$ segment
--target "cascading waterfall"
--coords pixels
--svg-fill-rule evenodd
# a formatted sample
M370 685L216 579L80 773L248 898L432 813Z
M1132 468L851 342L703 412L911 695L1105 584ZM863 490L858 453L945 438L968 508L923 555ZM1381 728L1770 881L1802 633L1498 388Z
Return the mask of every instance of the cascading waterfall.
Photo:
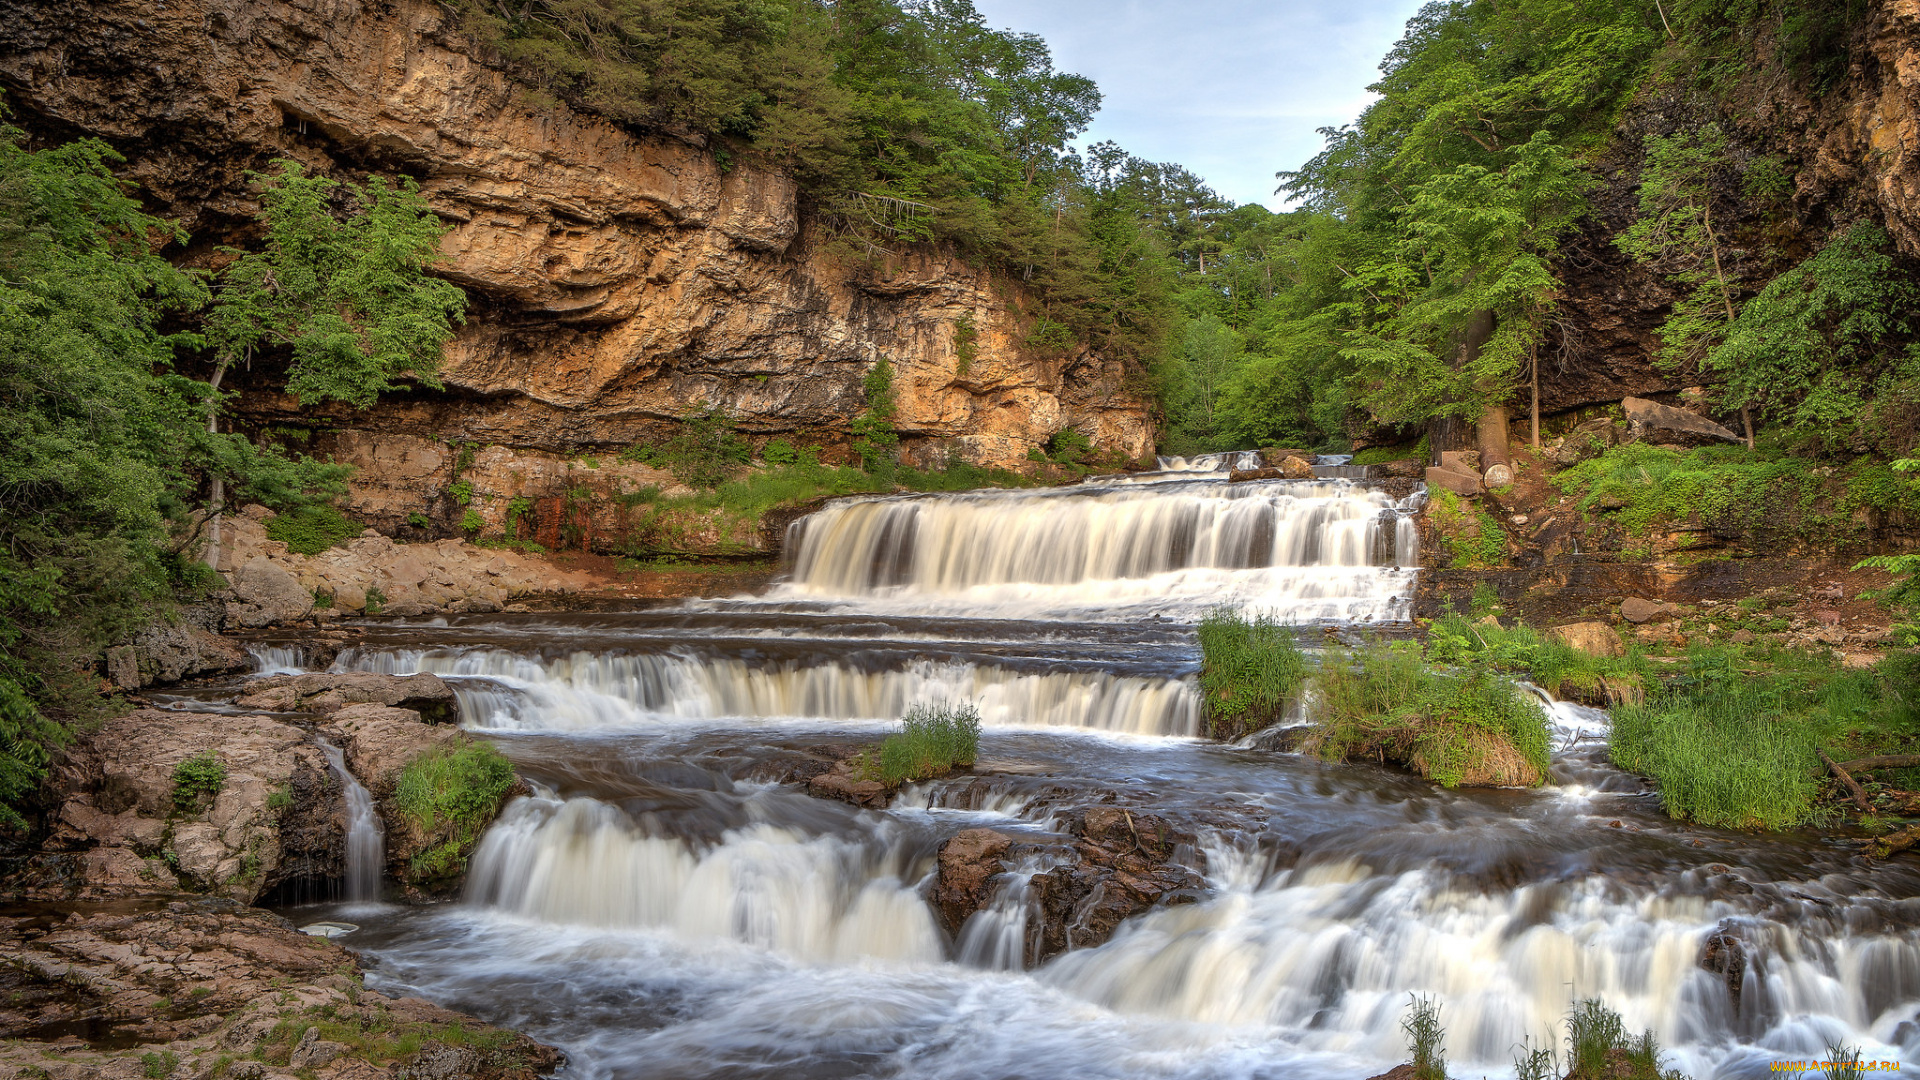
M463 722L472 727L501 730L587 731L641 726L666 720L818 718L873 721L898 719L914 703L974 702L987 726L1088 728L1138 735L1194 736L1199 732L1200 704L1194 685L1182 679L1119 676L1102 671L1021 672L963 662L917 660L902 667L867 670L836 662L758 666L736 659L660 654L574 653L548 659L489 649L465 651L386 650L343 653L336 667L400 675L427 672L454 679Z
M1156 458L1157 470L1169 472L1216 472L1258 469L1265 465L1260 451L1241 451L1191 456L1163 456Z
M731 940L776 950L803 959L831 962L877 959L908 963L933 963L942 959L944 949L925 902L899 879L905 870L864 845L765 824L729 831L719 843L702 849L680 838L650 835L618 808L590 798L531 797L513 803L474 854L466 892L470 901L518 915L554 923L615 928L666 928L691 938Z
M1183 740L1203 727L1186 624L1219 603L1299 621L1404 619L1417 559L1416 505L1348 481L1226 481L1226 456L1162 463L1185 473L1064 489L842 500L789 531L790 579L761 600L691 604L626 639L613 619L592 625L593 648L544 640L548 626L510 623L498 638L451 627L429 647L370 645L341 653L336 670L437 674L453 682L466 726L487 731L543 787L510 805L472 855L465 907L418 916L455 929L383 954L402 986L518 1010L529 995L563 1002L530 1022L592 1080L658 1075L1181 1077L1374 1076L1405 1057L1400 1022L1409 992L1438 998L1458 1075L1506 1076L1514 1045L1559 1042L1571 1000L1598 997L1634 1031L1649 1027L1694 1080L1758 1076L1772 1059L1819 1057L1831 1043L1860 1045L1869 1058L1920 1058L1920 877L1806 843L1783 854L1752 837L1675 825L1592 745L1607 734L1606 714L1540 694L1554 734L1556 786L1538 792L1452 793L1379 769ZM1070 823L1092 799L1162 814L1203 837L1208 894L1129 918L1110 941L1025 969L1029 941L1061 893L1034 878L1074 859ZM973 701L983 717L982 772L908 785L887 809L855 808L765 780L872 744L871 726L936 701ZM970 827L1013 836L987 902L950 936L936 923L941 843ZM757 611L784 618L764 638L740 633Z
M1062 610L1125 613L1146 606L1188 617L1223 602L1289 619L1385 620L1403 618L1418 552L1410 511L1381 492L1345 482L1256 482L1193 481L1148 485L1095 485L1078 489L863 499L834 504L793 524L787 541L792 573L775 597L905 602L931 608L947 604L1031 614Z
M385 840L384 825L370 793L346 767L342 751L323 737L316 740L336 777L341 781L347 812L347 828L345 840L345 899L358 902L379 900L385 857Z
M255 674L264 676L271 675L303 673L310 670L308 652L298 645L274 645L256 642L245 646L255 663Z

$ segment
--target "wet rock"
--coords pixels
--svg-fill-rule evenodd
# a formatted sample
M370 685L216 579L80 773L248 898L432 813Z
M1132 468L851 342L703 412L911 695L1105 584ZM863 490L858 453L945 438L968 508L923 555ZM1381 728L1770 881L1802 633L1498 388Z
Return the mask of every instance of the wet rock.
M31 898L96 897L173 893L186 885L249 902L289 878L338 864L339 831L332 824L337 793L325 782L326 762L304 731L269 719L141 710L110 721L77 744L55 773L51 786L58 800L45 848L48 853L71 853L64 879L28 880L23 891ZM226 771L217 791L193 799L176 791L173 771L185 760L210 752ZM300 824L291 834L285 826L290 819Z
M479 1047L460 1073L417 1073L494 1080L531 1080L559 1064L553 1049L413 998L391 998L362 988L355 954L326 939L308 936L275 914L219 899L203 898L170 902L43 906L0 917L0 1005L0 1076L46 1065L48 1041L85 1031L85 1043L63 1043L58 1062L86 1079L148 1076L141 1055L171 1053L184 1063L225 1061L228 1078L314 1075L341 1080L375 1080L445 1059L431 1051L456 1042ZM418 1052L400 1061L373 1056L395 1045L391 1039L367 1038L365 1051L318 1037L321 1021L373 1032L403 1029L430 1036Z
M949 932L957 935L968 917L987 906L993 894L992 879L1005 870L1005 861L1015 842L1011 836L992 829L976 828L962 831L942 844L938 854L938 875L931 900Z
M863 778L846 762L840 762L827 771L812 777L808 782L808 793L814 796L835 799L865 808L882 809L889 805L895 790L878 780Z
M1314 479L1315 475L1312 462L1303 456L1287 456L1280 462L1279 468L1285 479Z
M1414 1067L1411 1063L1404 1063L1384 1073L1371 1078L1369 1080L1418 1080Z
M187 619L178 622L156 621L135 634L131 645L139 686L176 682L186 678L228 674L250 670L252 659L239 644Z
M1158 904L1193 902L1205 885L1197 870L1182 861L1198 859L1192 834L1178 829L1162 817L1104 805L1073 816L1069 827L1079 840L1073 845L1074 862L1034 876L1030 885L1039 918L1037 932L1028 940L1029 967L1071 948L1091 947L1106 942L1121 922Z
M1735 1013L1739 1012L1743 982L1747 964L1744 943L1732 933L1728 924L1724 923L1704 942L1697 966L1720 977L1729 993Z
M271 676L248 683L236 702L243 707L285 712L332 713L353 704L377 704L416 712L425 722L450 724L458 722L457 702L451 689L436 676L427 673L399 676L360 672Z
M314 597L293 575L264 555L257 555L232 572L232 589L235 599L227 605L227 619L230 625L245 628L255 628L298 621L313 611Z
M1626 416L1628 437L1648 442L1686 446L1706 445L1716 442L1744 442L1742 438L1731 430L1700 415L1643 398L1627 397L1620 402Z
M1618 635L1609 624L1597 621L1585 621L1555 627L1549 630L1547 636L1589 656L1600 657L1617 657L1625 655L1625 648Z
M1636 597L1629 597L1620 603L1620 613L1628 622L1640 625L1672 618L1678 611L1675 605Z
M1234 469L1229 471L1227 480L1231 483L1252 481L1285 479L1290 478L1284 471L1276 467L1265 467L1256 469Z

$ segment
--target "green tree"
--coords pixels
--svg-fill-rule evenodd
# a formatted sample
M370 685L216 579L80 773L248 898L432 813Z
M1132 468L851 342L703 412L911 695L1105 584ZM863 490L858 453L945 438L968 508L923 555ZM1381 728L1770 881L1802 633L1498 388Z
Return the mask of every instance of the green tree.
M883 356L877 359L864 378L863 387L866 407L852 423L853 447L866 472L885 475L890 474L894 466L898 437L892 428L897 405L893 388L894 367L888 359Z

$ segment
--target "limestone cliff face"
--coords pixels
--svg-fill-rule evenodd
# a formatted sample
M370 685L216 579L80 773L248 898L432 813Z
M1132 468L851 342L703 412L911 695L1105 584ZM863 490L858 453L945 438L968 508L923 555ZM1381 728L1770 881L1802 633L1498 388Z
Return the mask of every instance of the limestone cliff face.
M242 414L257 422L316 421L362 450L373 436L437 436L561 453L623 446L658 437L703 402L728 408L752 434L792 434L832 449L863 405L861 377L881 355L897 365L898 425L909 457L929 463L948 455L1009 466L1061 428L1075 428L1102 447L1138 457L1153 447L1151 411L1120 362L1084 352L1051 358L1026 352L1016 286L935 251L905 254L885 272L851 268L824 253L789 178L747 166L723 169L707 151L682 141L635 134L594 117L532 102L500 72L475 60L428 0L74 0L0 0L0 80L19 123L51 137L98 134L128 156L127 174L196 236L197 258L211 261L213 244L243 239L254 207L243 174L285 156L338 176L376 171L412 174L450 226L442 272L474 297L470 321L448 352L445 393L394 395L367 413L304 410L271 390L266 373L241 374ZM964 377L956 372L952 325L965 314L979 326L978 353ZM368 483L432 484L433 475L380 478L377 458Z

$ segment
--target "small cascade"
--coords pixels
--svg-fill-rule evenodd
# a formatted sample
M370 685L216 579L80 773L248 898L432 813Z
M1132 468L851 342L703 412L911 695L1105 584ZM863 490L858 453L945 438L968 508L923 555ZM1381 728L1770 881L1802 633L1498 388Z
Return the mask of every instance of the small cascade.
M591 730L639 726L664 720L819 718L874 721L898 719L912 705L964 700L975 704L986 726L1087 728L1138 735L1194 736L1199 732L1200 702L1194 684L1182 679L1122 676L1100 671L1019 672L965 662L918 660L901 667L866 670L836 661L759 666L731 658L577 652L548 659L499 650L445 651L393 650L343 652L337 668L401 675L428 672L453 679L463 723L471 727L512 730Z
M1034 900L1031 888L1032 877L1050 870L1056 862L1041 855L1025 857L996 878L996 890L989 904L972 915L961 929L957 944L958 962L967 966L991 970L1016 971L1025 969L1028 941L1028 931Z
M1260 451L1242 451L1199 455L1191 457L1177 456L1161 456L1156 458L1157 470L1168 472L1224 472L1234 470L1252 470L1264 467L1264 460Z
M1032 616L1067 611L1116 614L1147 607L1190 619L1211 606L1230 604L1290 619L1386 620L1403 618L1417 556L1409 506L1379 491L1343 482L1245 482L1197 480L1147 485L1093 485L1070 489L862 499L836 503L793 524L787 541L792 573L774 597L858 600L869 606L894 601L937 609L944 603Z
M909 963L935 963L944 958L944 948L927 903L901 880L909 868L887 847L759 823L727 832L716 845L700 846L682 838L651 835L618 807L590 798L529 797L514 801L490 830L473 856L467 888L468 902L545 922L597 927L670 929L688 938L732 940L823 963L873 959Z
M303 673L313 670L310 657L305 649L296 645L280 645L255 642L247 644L246 649L255 662L255 674L262 676Z
M379 900L385 859L384 840L384 825L370 793L346 767L342 751L326 739L318 737L317 742L335 774L341 780L347 811L347 828L345 842L345 900L359 902Z

